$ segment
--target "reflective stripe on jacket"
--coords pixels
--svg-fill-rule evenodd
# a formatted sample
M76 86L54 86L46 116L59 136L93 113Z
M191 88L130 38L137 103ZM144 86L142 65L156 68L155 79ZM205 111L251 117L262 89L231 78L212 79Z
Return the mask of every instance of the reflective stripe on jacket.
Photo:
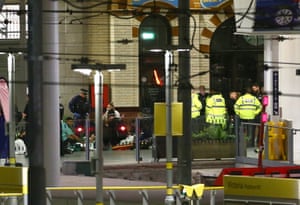
M226 109L225 100L221 94L215 94L208 98L207 97L206 106L206 121L207 123L220 124L225 124L226 122Z
M257 115L261 112L262 108L262 106L259 100L254 96L248 93L240 97L239 98L236 102L234 106L235 113L241 118L239 119L251 120L255 119L256 115Z

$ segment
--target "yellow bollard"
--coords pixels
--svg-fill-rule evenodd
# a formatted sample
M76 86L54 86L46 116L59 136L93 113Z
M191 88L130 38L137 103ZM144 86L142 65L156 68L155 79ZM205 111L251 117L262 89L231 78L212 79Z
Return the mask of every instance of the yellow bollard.
M269 151L268 155L270 160L285 160L287 159L286 154L286 149L285 144L287 136L286 135L285 130L284 132L285 123L281 121L279 122L275 122L271 121L269 122L268 123L268 135Z
M278 123L278 127L281 127L278 130L280 138L279 144L280 150L281 159L283 160L287 160L286 151L286 140L287 138L286 133L284 127L286 126L285 122L281 121L279 122Z
M274 124L276 124L272 121L271 121L269 122L268 123L268 149L269 147L268 152L268 157L270 160L274 160L275 159L274 150L274 139L276 135Z

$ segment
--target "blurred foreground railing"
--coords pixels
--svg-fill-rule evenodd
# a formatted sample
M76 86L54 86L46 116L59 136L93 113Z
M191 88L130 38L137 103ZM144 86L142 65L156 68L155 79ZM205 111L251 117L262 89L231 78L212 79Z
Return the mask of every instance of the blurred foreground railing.
M142 205L146 205L150 204L149 191L162 191L166 190L166 186L106 186L102 189L106 191L109 198L109 205L116 205L118 200L115 193L117 191L122 191L126 192L131 191L136 191L141 195L141 199ZM49 187L46 188L47 198L47 205L52 205L53 199L52 191L73 191L77 201L77 205L84 205L84 191L95 191L97 187ZM180 205L184 203L182 202L196 201L196 205L200 203L198 202L202 200L200 195L199 198L190 199L184 196L181 189L181 186L172 186L175 191L176 205ZM217 190L223 190L223 187L203 187L203 191L210 191L210 205L215 205L215 198Z

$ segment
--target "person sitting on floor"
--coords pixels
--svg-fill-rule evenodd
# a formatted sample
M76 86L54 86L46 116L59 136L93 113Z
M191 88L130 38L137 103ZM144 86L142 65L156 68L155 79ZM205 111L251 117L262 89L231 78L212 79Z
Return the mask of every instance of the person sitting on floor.
M74 134L73 129L73 120L71 117L67 117L65 121L62 120L61 123L62 123L61 128L62 126L62 132L61 137L62 135L63 149L63 153L69 154L67 153L72 153L71 145L72 146L74 146L77 142L81 142L82 141L80 137Z

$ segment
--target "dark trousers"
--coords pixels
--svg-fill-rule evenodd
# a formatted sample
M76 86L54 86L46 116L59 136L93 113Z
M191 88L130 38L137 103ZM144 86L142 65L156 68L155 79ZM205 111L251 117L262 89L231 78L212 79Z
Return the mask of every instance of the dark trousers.
M191 123L192 133L198 134L200 132L200 128L201 120L200 115L199 117L193 118L192 117Z
M247 140L247 145L253 147L251 146L255 146L256 137L255 134L255 130L256 126L253 124L251 123L255 123L255 119L241 119L240 121L241 123L245 123L247 124L243 124L244 132L244 137L248 137L246 138ZM248 124L249 123L251 124Z

